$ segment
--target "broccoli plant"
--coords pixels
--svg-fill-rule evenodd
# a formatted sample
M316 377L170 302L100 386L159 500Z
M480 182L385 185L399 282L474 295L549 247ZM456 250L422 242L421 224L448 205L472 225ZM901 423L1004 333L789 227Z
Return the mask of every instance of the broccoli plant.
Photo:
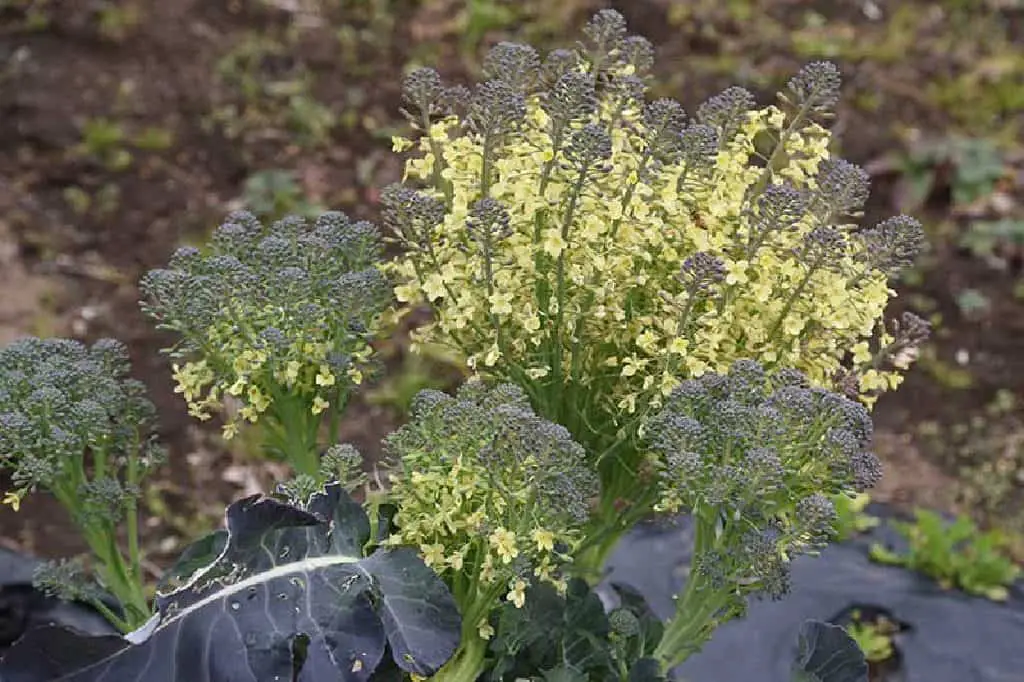
M799 554L814 554L827 545L835 534L836 510L829 494L862 492L877 483L882 472L878 459L869 450L872 432L871 418L863 405L835 393L807 386L806 376L791 370L768 375L758 363L748 360L735 362L727 375L712 374L684 381L669 395L663 408L645 426L653 453L649 486L660 491L657 511L691 513L695 523L693 567L685 592L681 595L654 656L672 668L702 647L719 623L744 614L748 597L782 598L790 588L790 562Z
M394 666L374 672L389 645L397 668L443 682L528 679L656 682L701 648L721 623L744 615L750 599L785 597L795 556L820 552L836 533L835 496L860 494L880 477L868 409L881 392L895 388L929 326L910 314L886 329L881 316L892 294L888 281L922 246L920 224L900 216L861 230L856 223L869 191L865 171L830 154L827 121L840 89L836 67L813 63L792 77L777 106L758 108L750 92L733 87L688 114L673 100L646 101L646 83L654 57L650 42L627 33L623 16L609 9L596 14L576 48L542 55L529 46L500 42L483 61L485 81L471 89L447 86L433 69L416 69L404 82L405 111L420 139L394 139L396 152L415 147L402 184L382 191L382 219L405 250L384 264L377 230L336 212L263 224L248 213L233 213L204 248L183 248L141 281L144 311L176 336L174 378L194 417L223 413L225 438L249 422L298 473L279 490L291 503L250 498L229 508L228 530L197 541L162 583L179 588L160 598L154 618L128 639L84 640L49 631L27 638L14 661L20 665L66 641L93 654L50 661L56 679L145 679L151 661L201 668L195 679L394 679ZM13 389L0 391L5 430L17 435L2 457L16 472L12 503L34 486L48 486L83 520L105 586L120 590L121 555L111 549L114 513L97 513L97 496L134 515L133 494L151 458L138 391L100 361L54 361L17 345L2 368ZM390 480L357 505L342 492L363 484L358 451L338 442L340 412L374 366L371 342L393 291L397 318L426 302L435 316L414 339L460 355L477 376L453 395L427 390L415 396L409 422L384 440L394 463ZM686 586L665 624L628 593L607 614L594 590L609 552L642 518L691 514L696 543ZM867 664L843 629L812 622L800 634L794 681L864 682ZM146 604L124 597L135 624L147 614ZM125 576L140 582L133 540ZM216 636L225 643L213 656L206 644Z
M416 330L416 339L456 349L477 373L521 385L540 414L567 427L599 468L602 482L599 522L613 527L628 504L637 518L651 511L642 478L644 454L638 429L681 381L710 372L725 372L734 360L753 357L768 369L797 368L816 386L833 388L842 382L867 403L901 382L901 366L890 363L893 335L877 325L892 294L888 281L922 247L923 231L915 219L899 216L862 229L856 224L870 190L867 172L829 153L831 135L825 126L841 90L839 70L831 63L810 63L791 79L776 106L758 107L752 94L736 86L706 101L691 116L676 101L645 97L655 53L645 38L629 35L622 15L607 9L594 15L577 47L541 55L530 46L500 42L483 61L484 81L470 89L449 86L429 67L409 73L404 88L406 111L419 139L395 138L395 150L409 150L404 183L383 192L384 223L405 253L385 266L395 281L395 295L407 312L427 303L435 313L434 321ZM617 538L608 533L606 543L586 560L596 571Z
M325 213L311 224L295 216L265 226L249 213L232 214L215 232L208 250L183 246L172 257L168 268L150 271L141 282L144 310L162 328L178 333L179 342L168 352L181 361L173 367L178 392L183 394L194 417L207 419L211 411L236 403L239 408L229 415L223 428L225 439L235 436L242 422L261 424L269 447L302 473L314 477L320 472L318 434L325 412L329 418L331 443L336 443L338 419L353 388L362 382L371 365L370 330L388 300L388 286L375 266L381 251L376 229L366 221L353 223L342 213Z
M63 598L87 600L123 632L142 624L151 615L141 568L138 500L143 479L163 460L163 451L153 436L154 408L145 396L145 386L131 378L127 351L121 343L106 338L88 346L73 340L26 338L0 350L0 467L9 471L15 489L7 492L3 501L17 509L24 496L39 489L50 493L66 508L91 552L96 584L85 579L83 563L76 560L42 565L36 577L41 587ZM128 548L125 553L118 544L118 528L126 531ZM114 598L117 607L108 607L104 591Z

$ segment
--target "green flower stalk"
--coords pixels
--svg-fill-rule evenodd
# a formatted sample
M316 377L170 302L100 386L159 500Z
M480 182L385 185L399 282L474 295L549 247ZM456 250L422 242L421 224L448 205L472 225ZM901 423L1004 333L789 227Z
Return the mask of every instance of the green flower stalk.
M224 438L233 438L242 422L260 423L270 450L286 459L300 473L315 477L319 474L318 433L326 412L331 426L330 443L337 442L337 421L353 388L362 382L371 365L370 330L390 297L387 284L375 266L381 247L377 230L367 222L352 223L343 213L325 213L311 225L301 218L287 218L266 227L248 213L234 213L215 232L207 251L184 246L173 255L168 268L151 271L142 280L143 310L163 328L177 333L181 340L168 352L185 362L173 366L178 391L184 395L192 415L203 420L230 401L241 405L224 423Z
M398 507L390 543L418 547L423 559L447 581L463 616L463 632L461 649L436 679L474 681L483 670L486 642L494 633L490 616L506 601L522 609L530 583L538 580L565 591L565 571L579 542L597 491L597 478L587 464L583 448L572 440L567 430L535 415L524 392L508 383L489 388L475 381L465 384L454 397L432 390L420 392L414 402L411 422L385 439L386 448L399 464L386 497Z
M86 600L125 633L146 622L151 613L141 566L138 499L143 478L165 459L152 434L153 406L145 397L145 386L129 377L130 368L127 351L121 343L105 338L88 347L73 340L26 338L0 350L0 469L9 470L14 489L5 493L4 502L17 508L24 496L40 489L49 492L65 507L87 543L97 585L83 577L84 565L76 560L42 566L35 579L43 589L64 598ZM127 531L127 552L118 543L119 527ZM104 590L117 602L117 609L107 606Z
M658 458L659 512L692 514L695 525L695 549L688 583L655 654L666 671L699 650L719 624L744 614L748 597L782 598L789 590L789 563L799 554L815 554L835 536L836 510L829 496L860 493L875 484L881 475L881 464L869 450L872 432L871 416L862 404L823 389L809 387L806 376L790 369L768 375L760 364L747 360L734 363L726 375L710 374L683 382L671 393L662 409L646 423L646 437Z
M921 248L921 225L904 216L863 231L855 224L869 189L864 171L830 154L831 135L824 125L839 95L839 73L831 63L810 63L790 81L777 106L758 108L751 93L734 87L702 104L693 119L673 100L646 101L644 83L653 58L645 40L627 36L623 18L611 10L600 12L584 30L585 40L574 50L556 50L543 60L529 47L502 43L486 58L485 81L459 102L430 69L413 72L405 102L421 109L418 140L394 139L395 150L414 150L406 165L406 184L384 193L385 222L406 253L384 266L406 311L429 303L436 320L417 330L415 340L455 348L477 373L522 386L539 415L566 426L600 469L602 489L598 526L603 539L584 563L598 568L620 533L651 509L650 468L637 437L638 427L684 379L727 370L736 359L754 358L769 369L795 367L816 386L831 387L844 375L866 404L901 382L900 371L871 363L870 346L887 347L894 340L877 326L893 293L887 279Z

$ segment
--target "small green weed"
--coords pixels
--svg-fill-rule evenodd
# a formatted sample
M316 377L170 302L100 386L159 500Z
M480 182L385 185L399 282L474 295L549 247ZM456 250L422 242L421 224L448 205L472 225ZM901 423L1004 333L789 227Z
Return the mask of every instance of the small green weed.
M253 143L268 139L286 139L307 148L317 147L327 142L336 119L332 111L317 100L312 93L314 77L306 66L292 57L285 46L271 37L250 33L218 62L216 76L218 86L210 122L217 127L229 138Z
M970 371L952 362L938 356L934 347L926 347L922 349L918 359L918 364L934 381L947 388L954 390L963 390L971 388L975 385L975 379Z
M970 320L975 320L986 317L991 310L992 304L988 296L976 288L965 288L957 293L955 299L958 307L963 316Z
M871 547L871 558L880 563L902 566L921 572L933 578L945 589L959 588L966 592L1001 602L1008 597L1008 587L1020 575L1020 569L1004 552L1006 541L1002 534L994 530L982 533L970 518L961 515L951 524L947 524L940 514L929 510L917 509L914 523L894 522L892 526L909 541L908 554L898 554L878 544Z
M133 162L132 153L127 149L128 139L123 127L119 122L105 117L89 118L82 125L82 140L75 150L78 155L94 160L108 170L115 172L126 170Z
M832 500L836 510L836 541L843 541L868 531L878 526L880 522L878 518L863 512L872 499L865 493L860 493L852 496L846 495L834 495Z
M257 171L246 180L243 191L242 202L247 209L262 218L275 221L287 215L297 215L314 218L326 209L306 198L292 171L277 169Z
M156 152L165 151L173 145L174 141L174 132L165 128L153 126L145 128L139 133L133 137L133 142L136 147L142 150Z
M992 193L997 183L1006 173L1006 164L1003 156L996 144L986 139L951 137L914 146L903 160L902 171L910 185L910 208L920 207L944 181L948 182L953 205L958 207L967 205Z
M45 30L51 25L55 12L56 0L0 0L0 13L11 15L13 27L31 32Z
M132 2L104 2L96 14L97 28L102 37L112 42L119 43L127 39L138 26L143 18L140 7Z
M960 246L969 250L972 255L983 260L998 269L1005 270L1009 265L1009 256L1014 253L1024 253L1024 219L1007 217L1002 219L973 221L960 239Z
M112 183L106 183L96 191L91 192L75 185L67 187L62 192L64 200L76 215L82 217L93 215L100 218L111 217L121 206L121 191L119 185Z
M847 632L854 640L864 654L867 661L873 663L879 663L892 657L894 653L892 637L899 629L896 625L882 615L873 620L863 620L859 611L854 611L851 615L851 621L845 628Z

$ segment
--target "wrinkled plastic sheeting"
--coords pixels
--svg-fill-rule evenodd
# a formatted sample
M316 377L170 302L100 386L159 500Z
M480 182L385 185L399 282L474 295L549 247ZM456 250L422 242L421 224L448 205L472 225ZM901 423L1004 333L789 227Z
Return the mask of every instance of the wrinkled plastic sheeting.
M801 556L793 563L791 595L778 602L752 600L746 618L721 625L705 648L675 671L688 682L788 682L800 626L808 619L831 620L853 606L883 608L908 629L892 637L904 663L901 679L907 682L1024 682L1024 585L1018 580L1007 603L997 603L955 591L945 591L928 578L902 568L880 565L868 560L868 549L874 541L902 551L904 540L884 523L869 534L828 548L818 557ZM692 527L685 518L675 523L641 526L623 540L610 561L610 582L623 583L640 592L659 616L667 619L674 611L673 596L682 592L692 545ZM885 516L887 512L872 504L872 514Z
M82 604L66 602L44 595L32 587L32 577L39 560L0 547L0 656L23 634L30 629L49 624L65 625L89 634L115 634L115 630L98 612Z

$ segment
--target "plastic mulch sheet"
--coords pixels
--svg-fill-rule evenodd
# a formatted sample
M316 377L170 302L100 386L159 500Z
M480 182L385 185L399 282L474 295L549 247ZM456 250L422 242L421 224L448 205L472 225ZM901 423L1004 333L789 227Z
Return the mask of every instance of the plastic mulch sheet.
M92 609L80 604L64 602L52 597L47 597L32 587L32 576L38 561L30 557L0 548L0 657L10 645L29 629L52 623L68 626L90 634L111 634L116 632L105 619Z
M818 557L800 557L793 563L792 593L782 601L752 601L746 618L720 626L704 649L676 670L688 682L788 682L800 626L808 619L836 621L853 608L882 611L902 628L892 638L901 669L883 678L895 682L1024 682L1024 585L1019 580L1006 603L997 603L955 591L945 591L929 578L901 568L872 563L867 556L872 541L902 551L903 540L884 523L876 531L830 547ZM611 560L609 581L628 585L644 595L657 615L667 618L673 611L673 595L681 593L692 544L692 528L685 518L674 525L645 525L623 540ZM870 513L885 518L890 513L873 504Z

